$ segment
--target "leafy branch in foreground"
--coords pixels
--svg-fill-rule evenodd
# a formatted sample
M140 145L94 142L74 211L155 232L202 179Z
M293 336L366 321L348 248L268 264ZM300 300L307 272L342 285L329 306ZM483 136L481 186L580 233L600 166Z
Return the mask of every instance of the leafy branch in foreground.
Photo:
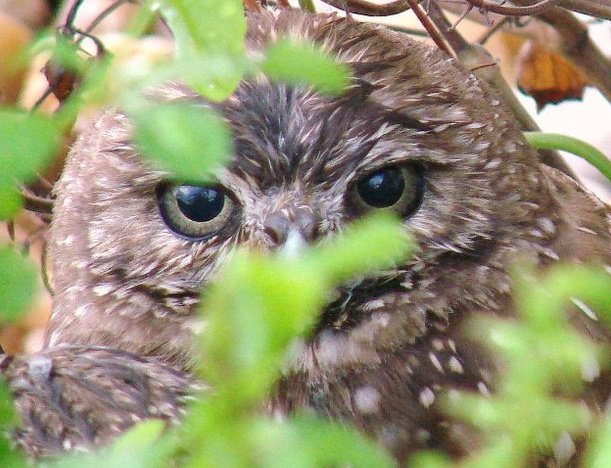
M348 463L352 466L393 466L389 455L363 435L352 429L306 415L299 415L284 422L277 422L259 413L283 365L290 359L291 345L313 325L318 311L336 285L357 274L391 265L394 261L407 255L410 243L403 227L389 216L377 216L360 222L330 243L301 253L295 258L263 256L241 251L236 253L213 286L208 288L201 307L204 330L200 344L202 353L200 373L213 390L196 401L190 408L181 426L163 434L161 424L149 421L132 429L110 447L102 450L96 455L71 457L57 462L63 467L68 463L110 467L129 466L166 466L170 459L179 460L181 466L307 466Z
M592 467L611 456L608 422L588 408L571 400L581 389L583 382L590 382L602 372L601 366L608 366L610 350L587 339L575 330L563 311L570 301L578 303L591 315L591 308L600 313L596 320L611 321L611 277L606 271L576 266L562 265L553 268L544 277L538 278L528 267L518 266L513 271L514 296L521 314L520 320L474 319L467 326L472 337L483 341L501 358L504 365L499 383L493 395L488 397L457 392L446 395L445 403L449 412L479 429L485 440L483 448L465 460L463 466L485 467L489 466L504 467L525 466L534 450L555 454L557 459L570 458L576 449L575 442L587 432L599 430L598 442L587 455ZM436 454L422 453L414 459L421 466L448 466L446 462ZM585 320L593 320L589 315Z

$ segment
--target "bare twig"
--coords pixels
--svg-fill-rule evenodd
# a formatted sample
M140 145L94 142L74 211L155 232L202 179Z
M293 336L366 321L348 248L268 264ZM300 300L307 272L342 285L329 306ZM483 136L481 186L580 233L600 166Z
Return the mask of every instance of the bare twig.
M325 3L343 11L347 6L350 13L371 16L389 16L397 14L410 9L409 3L405 0L395 0L388 3L380 4L373 3L365 0L321 0Z
M542 0L532 5L516 6L509 6L496 3L485 0L464 0L474 6L479 8L484 11L489 11L507 16L519 16L534 15L542 12L556 5L559 0Z
M471 47L470 45L463 37L449 22L436 2L430 1L428 7L428 15L431 21L435 24L436 28L450 45L454 51L453 55L458 57L460 59L461 52Z
M586 0L561 0L558 5L575 12L603 19L611 20L611 1L607 0L600 0L596 1Z
M573 11L585 14L596 18L605 19L611 19L611 0L559 0L557 6ZM500 14L491 12L491 10L483 11L476 7L468 13L467 18L472 21L485 25L490 25L490 17L494 21L502 19ZM459 15L464 11L464 6L467 0L434 0L446 11ZM534 0L511 0L511 3L518 6L526 6L534 4Z
M389 25L388 27L393 30L399 32L409 35L428 38L429 36L428 32L422 29L409 28L395 25Z
M438 29L455 51L458 58L464 66L488 84L509 110L517 121L522 130L530 130L535 131L540 130L536 123L520 103L507 83L502 76L500 68L488 51L483 47L477 44L471 44L463 38L457 30L453 29L441 9L435 2L431 2L429 12L430 19L434 22ZM574 178L572 171L557 152L548 150L539 150L542 162L561 171Z
M14 221L10 220L7 220L6 223L7 230L9 237L11 240L11 241L15 242L15 226Z
M40 217L43 221L48 222L51 216L53 207L53 199L46 197L42 197L35 194L29 189L24 186L20 188L20 193L23 200L25 209L34 213Z
M510 17L506 17L499 21L498 21L483 34L477 41L477 43L483 46L490 38L510 21Z
M456 57L455 52L444 36L437 27L431 20L429 16L419 4L418 0L407 0L412 10L416 16L438 47L452 57Z
M581 22L564 7L566 0L560 0L556 6L532 17L547 24L552 33L547 40L548 47L559 51L578 68L582 70L587 77L590 84L598 88L605 97L611 101L611 62L589 38L587 26ZM512 29L510 33L540 41L540 33L528 27L524 28ZM462 11L462 5L438 0L443 9L458 14ZM485 24L486 20L481 14L474 11L467 16L472 20ZM602 8L608 8L611 16L611 0L598 0L597 4ZM513 4L524 5L530 4L534 0L511 0ZM587 0L575 0L586 5L595 4ZM490 13L498 18L498 14Z
M467 4L465 10L461 13L459 17L454 23L451 27L451 29L454 29L464 20L474 7L472 4Z
M134 3L134 0L117 0L110 5L99 14L91 23L86 29L85 32L89 34L108 16L115 10L125 3Z
M79 9L84 0L75 0L71 6L66 16L66 19L65 24L70 25L72 25L74 22Z
M47 242L43 241L44 243L41 250L41 272L43 284L51 296L55 294L52 286L50 280L48 272L48 261L47 246Z
M557 6L573 11L594 17L604 19L611 19L611 0L558 0ZM511 3L520 7L533 6L535 0L511 0Z

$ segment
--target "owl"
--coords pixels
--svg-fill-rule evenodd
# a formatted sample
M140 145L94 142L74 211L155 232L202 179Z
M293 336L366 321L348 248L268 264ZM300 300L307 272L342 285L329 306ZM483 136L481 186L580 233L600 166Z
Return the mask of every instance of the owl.
M162 102L191 102L214 107L226 122L234 140L230 162L215 173L214 182L198 185L176 182L142 158L132 140L132 123L120 109L108 109L77 139L58 185L50 247L55 295L44 354L71 346L111 348L149 363L135 370L149 380L157 367L186 380L193 366L193 341L199 292L209 284L237 246L271 253L332 238L357 219L377 211L393 212L413 238L418 252L394 268L355 280L319 311L316 325L276 384L266 407L271 414L289 414L298 410L312 411L324 417L351 423L386 447L400 461L418 449L437 448L457 457L468 453L476 444L470 431L438 410L438 396L449 389L466 389L486 394L494 390L497 368L492 358L462 330L466 321L475 316L514 317L508 266L517 258L526 259L542 270L558 261L605 263L611 262L609 209L564 174L540 163L503 105L490 89L453 59L439 51L382 27L331 16L284 10L249 15L246 48L253 57L279 37L315 42L351 70L352 82L344 95L329 97L303 85L290 85L259 74L244 79L227 100L212 105L182 83L170 83L154 92ZM573 320L583 333L608 343L609 332L577 310ZM176 387L161 389L170 400L176 395Z
M44 349L32 356L15 357L5 356L0 360L0 370L8 383L21 419L21 426L14 431L12 438L16 445L24 449L31 458L49 457L68 450L82 451L93 446L104 445L136 422L149 418L156 418L172 423L177 423L185 405L192 395L201 391L203 387L183 372L119 349L94 346L69 345Z

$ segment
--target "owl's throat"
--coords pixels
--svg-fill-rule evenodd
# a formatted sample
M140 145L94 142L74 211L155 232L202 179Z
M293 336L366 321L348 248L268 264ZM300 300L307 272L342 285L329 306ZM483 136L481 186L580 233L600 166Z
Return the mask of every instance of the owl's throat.
M312 332L314 336L326 330L341 332L345 332L360 325L369 315L367 309L362 305L381 298L394 291L400 291L405 292L405 288L400 284L406 281L403 274L397 273L390 276L382 276L374 278L366 278L356 284L339 286L337 289L338 297L329 303L323 310L315 327Z

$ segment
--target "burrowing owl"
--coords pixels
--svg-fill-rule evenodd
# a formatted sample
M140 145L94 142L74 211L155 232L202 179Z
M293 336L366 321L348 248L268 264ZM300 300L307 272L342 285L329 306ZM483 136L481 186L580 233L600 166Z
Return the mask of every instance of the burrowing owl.
M198 387L191 377L180 371L118 349L90 346L66 346L45 349L33 356L0 358L0 370L8 381L22 420L21 427L15 430L12 439L32 457L42 457L54 455L67 450L81 450L88 447L105 444L138 421L153 417L177 423L183 404Z
M312 243L333 235L362 215L380 210L396 212L417 243L417 254L396 269L339 289L340 297L321 310L317 326L270 398L269 411L287 413L300 407L352 423L381 442L400 460L418 448L437 447L456 455L467 453L472 442L459 425L447 420L437 409L436 395L452 387L485 392L494 388L494 366L486 354L459 331L464 320L477 314L503 316L514 315L507 267L518 254L542 268L559 260L602 263L611 261L608 209L562 173L541 164L500 102L478 79L442 53L384 28L329 16L287 12L250 16L246 47L254 55L277 37L312 40L350 67L354 80L342 97L328 97L303 86L290 86L259 75L244 80L229 99L215 106L226 121L235 140L231 162L216 174L216 182L203 186L171 183L165 174L144 163L131 140L130 120L118 109L107 110L76 142L58 187L50 250L53 261L55 301L46 344L52 348L63 344L114 347L189 373L192 325L200 288L212 279L230 250L239 245L266 251L281 250L289 238ZM201 102L202 98L181 84L167 85L162 99ZM585 332L607 341L607 332L576 312L575 318Z

